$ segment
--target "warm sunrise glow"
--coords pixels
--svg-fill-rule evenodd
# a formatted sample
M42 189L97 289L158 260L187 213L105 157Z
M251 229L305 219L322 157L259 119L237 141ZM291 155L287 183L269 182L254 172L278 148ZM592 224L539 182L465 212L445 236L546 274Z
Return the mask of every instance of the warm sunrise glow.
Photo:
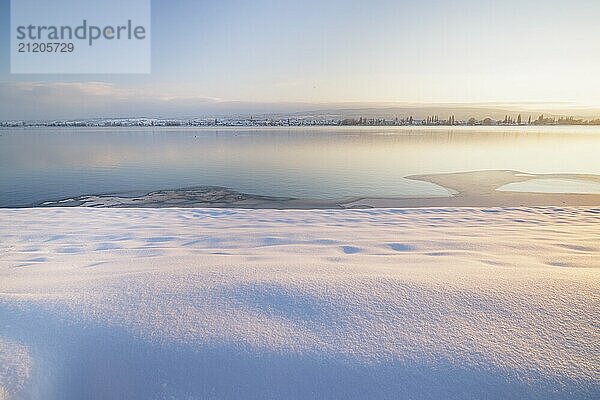
M0 119L131 115L174 116L235 112L255 112L251 104L277 104L279 109L295 110L293 103L308 103L307 108L337 106L341 103L369 103L379 105L387 103L486 103L533 104L529 109L546 110L546 103L558 104L560 110L577 110L576 115L590 115L589 108L600 108L600 49L597 18L600 12L600 2L593 0L559 1L485 1L463 0L451 2L429 0L417 2L381 0L366 8L362 2L342 0L290 2L259 0L250 2L153 2L152 30L152 73L145 75L10 75L7 57L0 64ZM8 5L3 1L0 8L3 27L8 25ZM6 48L8 30L0 46Z

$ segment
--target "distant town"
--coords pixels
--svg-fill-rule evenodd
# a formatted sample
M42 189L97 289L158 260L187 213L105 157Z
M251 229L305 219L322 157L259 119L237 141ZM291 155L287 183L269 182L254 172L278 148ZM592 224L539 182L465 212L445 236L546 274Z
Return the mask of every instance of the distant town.
M594 119L581 119L573 117L560 117L540 115L536 116L518 114L513 116L508 114L502 119L485 118L481 119L472 118L460 120L453 115L443 118L437 115L433 115L422 118L406 117L384 118L371 118L367 117L351 118L316 117L274 117L220 118L216 117L194 118L187 119L183 118L108 118L78 119L43 121L26 121L22 120L6 121L0 121L0 127L131 127L135 126L178 127L192 126L197 127L226 127L305 126L530 126L567 125L600 125L600 118Z

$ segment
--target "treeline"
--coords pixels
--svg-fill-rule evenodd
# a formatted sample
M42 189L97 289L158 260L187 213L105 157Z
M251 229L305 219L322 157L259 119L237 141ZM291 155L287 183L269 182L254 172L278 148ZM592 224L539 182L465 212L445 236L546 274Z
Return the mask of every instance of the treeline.
M466 120L457 120L453 114L447 118L441 118L437 115L428 116L422 119L418 119L411 116L403 118L397 117L392 119L380 118L369 118L363 117L357 118L347 118L340 121L340 125L349 126L396 126L413 125L436 126L473 125L480 125L491 126L495 125L504 126L521 126L532 125L536 126L545 125L600 125L600 119L578 119L572 116L566 117L548 117L541 114L535 120L530 114L526 119L520 114L513 116L507 115L502 119L493 119L489 117L478 119L473 117Z
M364 117L340 119L336 118L306 118L302 117L262 118L216 118L212 117L204 118L182 119L132 118L112 119L72 120L40 121L0 121L0 128L13 127L120 127L143 126L155 127L182 126L191 126L195 127L206 126L212 127L227 126L331 126L339 125L346 126L465 126L474 125L497 126L558 125L600 125L600 118L592 119L578 119L574 117L547 117L542 114L534 119L530 116L524 117L520 114L514 116L507 115L502 119L497 120L490 118L477 119L473 117L466 120L457 120L453 114L446 118L441 118L437 115L428 116L422 119L417 119L412 116L390 118L368 118Z

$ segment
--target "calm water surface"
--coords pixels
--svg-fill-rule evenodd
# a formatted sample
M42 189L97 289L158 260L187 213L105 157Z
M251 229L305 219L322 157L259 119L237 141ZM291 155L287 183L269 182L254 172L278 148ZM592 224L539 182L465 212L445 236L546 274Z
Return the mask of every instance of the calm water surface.
M124 192L146 192L154 190L210 185L227 187L244 193L312 199L341 199L358 196L446 195L446 190L432 184L404 179L409 175L495 169L509 169L532 173L579 173L600 174L600 127L483 127L437 128L380 127L366 128L319 127L307 128L22 128L0 130L0 207L26 206L48 200L55 200L79 195Z

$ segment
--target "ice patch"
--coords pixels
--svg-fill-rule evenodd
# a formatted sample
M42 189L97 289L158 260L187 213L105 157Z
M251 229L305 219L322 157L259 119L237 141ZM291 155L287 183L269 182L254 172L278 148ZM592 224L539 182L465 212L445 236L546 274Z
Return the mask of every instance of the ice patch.
M537 178L519 182L515 182L506 184L496 189L497 191L514 192L546 193L595 194L600 194L600 182L592 181L588 181L580 179L563 179L541 178Z

